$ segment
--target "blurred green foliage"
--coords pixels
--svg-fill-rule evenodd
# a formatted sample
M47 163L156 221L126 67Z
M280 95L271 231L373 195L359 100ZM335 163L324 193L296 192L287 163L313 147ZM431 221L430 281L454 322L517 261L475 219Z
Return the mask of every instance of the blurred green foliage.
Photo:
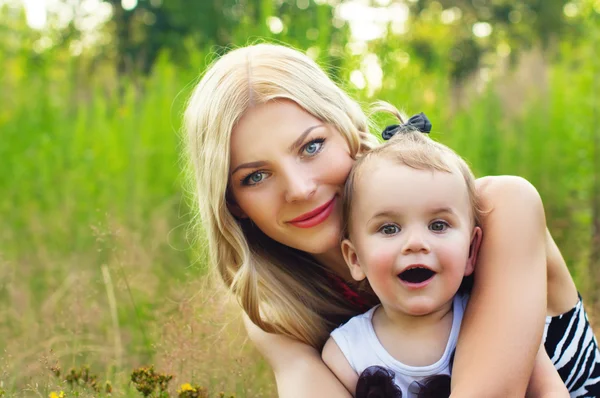
M559 1L414 1L407 3L411 13L402 33L383 23L382 36L363 44L352 38L350 25L341 18L338 2L305 0L155 1L140 0L134 9L126 11L114 0L112 19L97 27L101 39L84 46L85 33L73 22L59 28L39 31L28 28L22 8L4 2L0 9L0 218L4 226L0 232L0 382L9 391L46 393L56 386L29 383L33 376L45 374L38 357L51 352L65 367L90 363L103 378L124 380L133 367L154 363L170 364L168 371L182 380L221 386L241 397L274 393L267 366L253 357L249 362L216 349L215 339L224 326L211 320L212 313L221 313L212 292L196 282L206 273L205 246L192 227L196 214L187 199L179 133L184 102L205 66L228 48L262 40L287 43L308 52L344 87L365 106L376 98L388 101L410 113L425 111L434 124L434 137L452 146L471 163L477 175L514 174L528 178L542 193L549 225L585 297L598 302L600 227L599 99L600 85L600 4L597 0ZM475 23L489 23L492 31L480 37L473 34ZM185 302L201 299L200 312L192 312ZM385 124L386 118L374 115L374 133ZM114 382L115 395L132 393ZM388 7L381 1L371 3L376 8ZM116 308L107 297L116 296Z

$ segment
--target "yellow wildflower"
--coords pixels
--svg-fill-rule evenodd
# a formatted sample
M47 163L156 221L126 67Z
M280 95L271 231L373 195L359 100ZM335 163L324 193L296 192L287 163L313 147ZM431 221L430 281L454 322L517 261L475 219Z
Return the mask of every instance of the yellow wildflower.
M179 391L178 389L178 393L180 393L188 391L195 392L196 390L190 383L186 383L181 385Z
M59 393L53 391L49 394L49 398L64 398L66 397L66 393L65 395L64 391L60 391Z

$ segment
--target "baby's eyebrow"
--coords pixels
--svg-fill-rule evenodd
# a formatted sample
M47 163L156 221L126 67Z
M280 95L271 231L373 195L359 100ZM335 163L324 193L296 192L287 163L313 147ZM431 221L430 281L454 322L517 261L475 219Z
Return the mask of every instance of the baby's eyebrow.
M442 214L447 213L452 214L456 214L456 213L452 208L448 207L442 207L440 208L436 208L432 210L432 214Z
M371 217L368 219L365 225L368 226L373 222L379 218L393 218L398 215L398 213L393 211L385 210L386 211L381 211L376 213Z
M385 210L386 211L381 211L374 214L369 220L370 221L376 218L381 217L392 217L397 215L398 213L393 211Z
M392 218L397 217L400 213L396 211L388 210L384 210L376 213L367 220L366 225L368 225L375 220L379 218ZM456 216L457 212L450 207L438 207L432 209L428 214L435 216L445 214Z

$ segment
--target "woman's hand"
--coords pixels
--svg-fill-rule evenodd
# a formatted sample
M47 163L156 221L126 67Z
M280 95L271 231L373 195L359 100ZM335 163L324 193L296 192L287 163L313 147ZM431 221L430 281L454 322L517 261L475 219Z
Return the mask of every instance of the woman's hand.
M527 181L518 177L503 176L478 179L477 184L484 211L489 211L482 219L483 239L478 262L475 269L475 283L462 325L457 348L452 377L452 397L524 397L543 332L546 309L546 289L545 218L542 202L536 189Z

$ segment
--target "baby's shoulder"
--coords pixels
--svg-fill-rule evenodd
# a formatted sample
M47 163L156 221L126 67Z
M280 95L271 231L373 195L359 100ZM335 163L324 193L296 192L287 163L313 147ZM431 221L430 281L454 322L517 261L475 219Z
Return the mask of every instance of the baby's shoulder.
M331 336L335 338L336 335L343 335L347 336L352 335L359 333L364 333L369 331L372 327L372 318L373 314L377 307L377 306L361 314L355 316L350 319L343 324L339 326L331 332Z

